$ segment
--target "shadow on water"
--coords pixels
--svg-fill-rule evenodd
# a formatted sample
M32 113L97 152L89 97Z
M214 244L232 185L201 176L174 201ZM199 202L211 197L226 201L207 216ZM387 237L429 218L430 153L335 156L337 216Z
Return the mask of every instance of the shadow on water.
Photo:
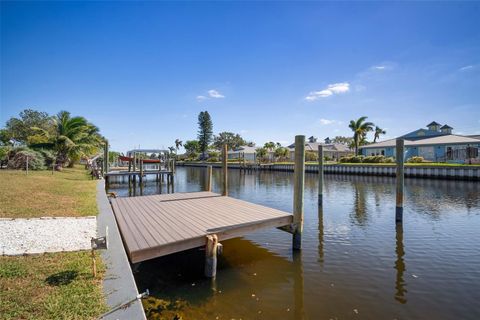
M203 276L204 256L204 251L200 249L195 249L155 259L141 264L135 277L140 292L149 288L151 296L143 301L145 309L149 318L154 319L161 316L166 319L172 319L176 316L188 319L214 319L218 316L223 319L238 318L249 319L252 314L263 315L267 317L274 316L280 319L303 319L304 315L303 298L303 277L302 252L295 252L291 259L277 255L262 247L248 240L241 238L224 241L224 252L218 261L218 275L216 279L208 279ZM293 296L287 297L281 304L271 303L277 299L269 293L277 291L290 291ZM203 308L201 314L194 310L199 307Z

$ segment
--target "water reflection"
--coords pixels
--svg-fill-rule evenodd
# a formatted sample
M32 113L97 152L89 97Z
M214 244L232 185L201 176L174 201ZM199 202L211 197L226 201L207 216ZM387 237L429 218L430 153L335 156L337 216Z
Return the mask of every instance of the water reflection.
M305 318L304 299L304 278L303 273L302 250L295 250L293 251L294 283L294 311L295 319L301 320Z
M224 242L224 255L219 258L216 282L203 278L203 251L160 258L143 264L135 276L140 292L147 288L154 294L147 306L150 318L163 317L170 320L177 313L185 319L267 319L326 319L333 318L400 319L449 318L478 319L477 303L480 298L478 239L480 224L480 184L476 182L409 179L405 179L405 209L403 225L396 226L395 239L392 233L395 203L395 179L390 177L339 175L325 174L323 209L317 205L318 176L314 174L307 174L305 184L305 214L304 247L300 254L292 256L290 235L278 230L265 230L242 239L235 239ZM229 173L230 196L286 211L292 211L293 174L282 172L242 172L233 169ZM202 191L205 184L205 168L177 168L176 192ZM111 190L122 196L165 192L166 181L160 190L155 181L145 180L142 188L111 183ZM221 191L221 171L214 168L212 183L214 193ZM420 278L408 277L406 269L406 257L408 257L408 270ZM404 246L408 244L408 256Z
M362 226L366 225L368 221L367 209L366 194L366 190L367 186L365 184L358 182L353 182L352 184L354 191L354 199L353 204L352 215L351 213L353 223Z
M324 233L323 212L323 208L322 206L318 206L318 245L319 261L321 265L322 266L323 266L324 258Z
M395 250L397 258L395 262L396 276L395 286L396 290L395 296L395 300L403 304L407 303L406 294L407 290L406 289L406 284L404 280L404 272L406 271L406 267L404 259L405 252L403 242L403 227L402 223L397 223L396 226L396 250Z

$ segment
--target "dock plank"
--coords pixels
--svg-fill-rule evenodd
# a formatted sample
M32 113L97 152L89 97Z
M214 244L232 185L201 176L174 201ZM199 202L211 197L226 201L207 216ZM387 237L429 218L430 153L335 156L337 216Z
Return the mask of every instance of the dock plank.
M266 228L272 228L290 225L293 221L293 215L289 213L210 192L196 192L192 193L180 193L153 195L127 198L111 198L111 204L131 262L135 263L173 253L205 245L206 235L215 233L220 241L241 236L251 232Z

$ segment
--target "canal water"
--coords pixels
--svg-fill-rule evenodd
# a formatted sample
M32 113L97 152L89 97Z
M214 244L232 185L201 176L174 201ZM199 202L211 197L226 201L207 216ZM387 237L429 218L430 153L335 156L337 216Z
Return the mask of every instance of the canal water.
M244 237L223 242L224 252L220 259L216 281L203 278L203 252L197 249L156 259L142 263L134 274L140 292L150 289L151 297L143 302L148 318L153 319L223 319L480 319L480 182L415 179L405 179L405 203L403 228L395 225L395 179L388 177L341 175L325 175L323 211L317 207L317 174L307 174L305 184L305 212L303 242L303 250L297 254L291 251L291 235L277 229L261 231ZM242 173L238 170L229 170L229 196L291 212L293 204L293 173L275 172ZM204 184L204 169L179 167L175 178L175 192L201 191ZM148 180L143 187L128 188L128 184L112 183L109 189L123 196L154 194L167 191L164 185L162 190L155 181ZM221 171L214 168L213 190L221 192Z

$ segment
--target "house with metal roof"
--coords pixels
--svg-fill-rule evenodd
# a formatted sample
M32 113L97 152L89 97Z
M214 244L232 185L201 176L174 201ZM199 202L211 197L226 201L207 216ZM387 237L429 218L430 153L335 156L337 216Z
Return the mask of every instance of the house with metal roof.
M305 144L305 150L312 152L318 152L318 146L323 145L324 156L334 160L337 160L344 156L352 155L353 151L347 146L342 144L333 144L329 138L325 138L324 142L318 142L316 137L310 136ZM288 146L288 148L290 151L290 158L293 162L294 158L295 144L293 143Z
M434 121L428 125L426 130L422 128L411 132L399 137L405 140L405 160L414 156L420 156L429 161L442 162L469 163L476 163L480 162L479 154L480 140L477 136L471 136L457 135L452 133L453 128L447 125L442 125ZM379 155L384 155L387 157L395 157L395 139L388 140L359 147L363 156Z

